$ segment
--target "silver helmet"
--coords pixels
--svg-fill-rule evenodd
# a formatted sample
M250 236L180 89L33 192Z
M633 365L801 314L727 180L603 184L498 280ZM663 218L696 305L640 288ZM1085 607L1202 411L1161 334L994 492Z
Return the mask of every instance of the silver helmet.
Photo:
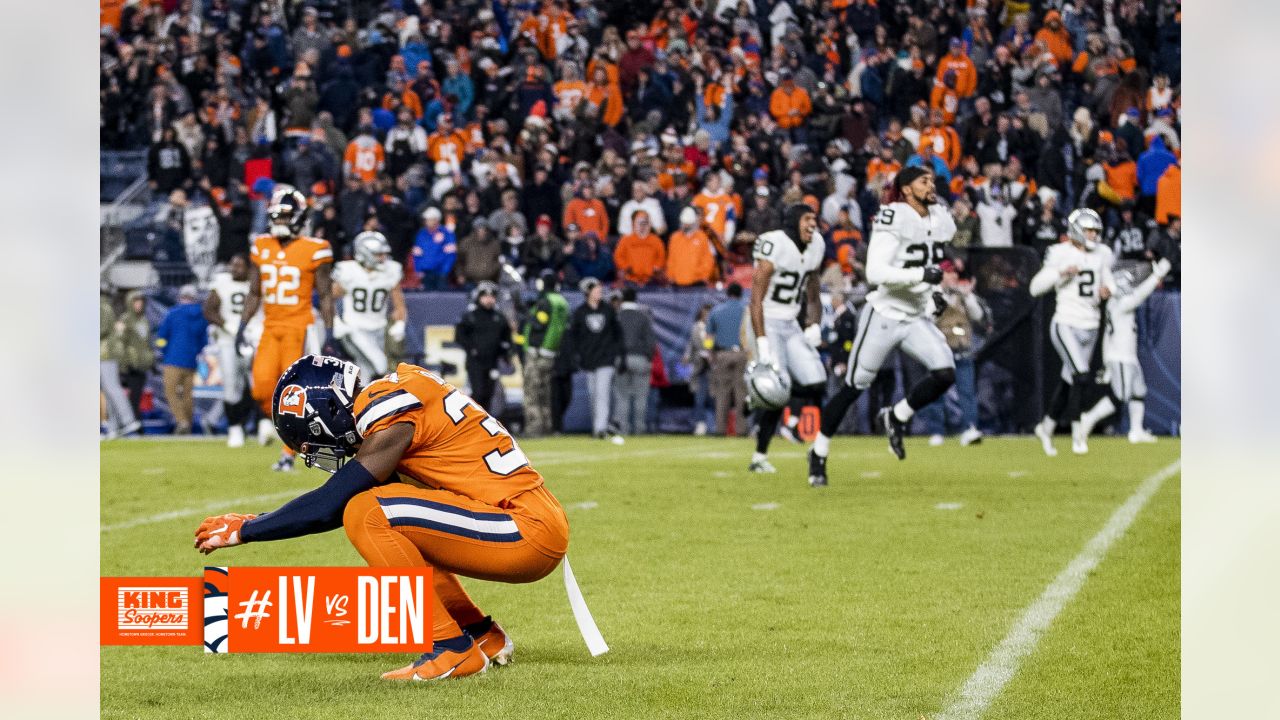
M1080 208L1075 210L1068 216L1067 223L1068 236L1072 242L1082 245L1089 250L1093 250L1097 245L1097 241L1101 236L1103 226L1101 218L1094 210L1086 208ZM1087 231L1094 231L1092 238Z
M278 238L288 238L301 233L305 224L308 209L306 197L293 186L284 183L275 185L267 210L270 234Z
M787 403L791 395L791 381L788 374L780 372L771 365L752 361L747 367L743 377L748 391L748 404L753 409L778 410Z
M373 270L382 264L391 251L388 241L382 233L374 231L365 231L356 236L353 242L353 258L366 269Z

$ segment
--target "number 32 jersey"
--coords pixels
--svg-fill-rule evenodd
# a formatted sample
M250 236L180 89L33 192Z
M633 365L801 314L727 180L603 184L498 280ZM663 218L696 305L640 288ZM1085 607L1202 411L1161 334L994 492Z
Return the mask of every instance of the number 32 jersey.
M371 383L358 394L354 404L357 432L364 438L401 422L413 425L413 438L396 468L402 480L435 489L442 489L501 508L514 496L544 485L543 477L534 469L514 439L498 421L489 415L470 398L435 374L418 366L400 363L394 372Z
M921 316L927 311L930 297L936 287L922 281L924 267L941 263L945 258L944 249L955 234L956 225L945 205L931 204L927 216L922 216L906 202L894 202L881 207L874 221L868 249L867 271L868 279L877 284L867 297L867 302L878 312L892 319L903 320Z
M403 273L401 264L388 259L371 271L356 261L348 260L337 263L334 268L332 279L343 289L341 316L344 322L357 329L375 331L384 329L387 324L387 306L390 293L401 281Z
M803 251L785 231L777 230L760 234L754 246L753 255L754 260L766 260L772 263L774 269L763 303L763 313L766 318L796 320L805 300L805 290L809 276L820 268L825 252L825 244L821 235L815 231Z

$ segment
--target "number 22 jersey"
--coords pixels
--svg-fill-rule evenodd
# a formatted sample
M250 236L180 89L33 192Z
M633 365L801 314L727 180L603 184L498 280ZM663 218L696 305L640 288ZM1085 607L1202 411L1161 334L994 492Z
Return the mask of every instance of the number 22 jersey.
M312 296L316 269L323 264L333 262L333 254L330 244L325 240L299 236L282 246L277 238L267 234L254 237L250 259L251 263L259 268L262 304L265 322L270 325L305 327L313 323Z
M906 202L894 202L881 207L875 218L868 248L867 271L868 282L876 286L867 296L867 301L875 311L893 319L902 320L921 316L926 312L931 294L936 287L923 281L923 267L940 264L945 259L944 248L955 234L956 224L944 204L930 204L928 216L922 216Z

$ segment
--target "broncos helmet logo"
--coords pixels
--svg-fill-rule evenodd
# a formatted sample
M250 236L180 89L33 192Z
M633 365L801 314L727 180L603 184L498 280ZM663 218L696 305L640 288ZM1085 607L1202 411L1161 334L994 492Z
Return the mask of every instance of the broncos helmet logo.
M277 413L281 415L292 415L301 418L305 418L306 396L306 390L298 385L289 385L282 391L277 409Z

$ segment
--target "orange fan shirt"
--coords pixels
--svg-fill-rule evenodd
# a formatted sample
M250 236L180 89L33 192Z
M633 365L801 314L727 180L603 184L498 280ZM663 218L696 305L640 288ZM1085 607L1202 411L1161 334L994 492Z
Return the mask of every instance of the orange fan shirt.
M344 165L347 172L354 175L364 182L373 182L384 166L385 152L381 144L374 140L369 142L364 135L349 142L344 155Z
M691 204L699 209L702 214L702 219L716 234L719 239L724 240L728 220L733 219L736 227L741 216L741 209L733 196L723 192L713 196L701 191L692 199Z
M460 164L466 154L468 143L466 135L462 131L456 130L447 134L442 131L438 131L430 135L427 142L427 153L432 162L446 161Z
M259 270L264 321L267 325L309 326L313 321L312 297L316 269L322 265L333 262L333 254L329 241L301 236L283 245L275 236L265 234L254 237L250 259Z

